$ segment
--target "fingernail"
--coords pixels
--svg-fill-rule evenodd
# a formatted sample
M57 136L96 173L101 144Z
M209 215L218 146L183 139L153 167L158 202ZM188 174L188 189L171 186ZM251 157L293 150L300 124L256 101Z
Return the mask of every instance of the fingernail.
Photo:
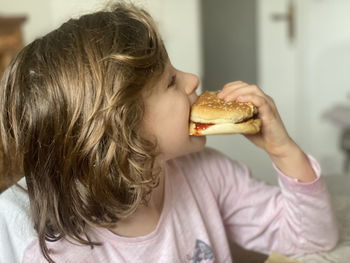
M223 98L224 95L223 92L219 92L217 96L219 97L217 98L221 98L219 99Z
M239 96L238 98L237 96L237 101L244 101L245 97L243 96Z

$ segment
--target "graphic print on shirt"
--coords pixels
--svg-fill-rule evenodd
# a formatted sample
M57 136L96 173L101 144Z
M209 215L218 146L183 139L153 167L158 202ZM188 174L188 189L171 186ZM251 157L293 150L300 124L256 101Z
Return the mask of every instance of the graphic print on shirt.
M194 252L191 254L193 255L187 254L186 257L189 263L214 263L215 261L214 255L210 246L204 242L200 240L197 239L196 242Z

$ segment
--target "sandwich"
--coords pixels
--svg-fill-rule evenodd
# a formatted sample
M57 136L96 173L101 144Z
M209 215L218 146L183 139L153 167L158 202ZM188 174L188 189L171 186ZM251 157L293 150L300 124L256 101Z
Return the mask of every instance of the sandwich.
M234 134L238 133L243 134L255 134L260 131L261 121L257 116L258 114L258 108L249 102L227 102L218 98L216 94L220 91L213 92L205 91L192 106L190 116L189 134L197 136L216 134Z

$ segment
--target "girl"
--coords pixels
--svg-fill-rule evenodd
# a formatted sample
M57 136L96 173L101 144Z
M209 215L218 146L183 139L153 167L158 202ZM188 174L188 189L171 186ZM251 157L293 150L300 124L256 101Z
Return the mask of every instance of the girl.
M175 69L169 60L163 43L152 19L146 12L132 5L117 4L109 10L86 15L76 20L70 20L56 30L26 46L7 69L1 85L0 104L1 110L0 125L3 144L7 155L16 156L24 172L30 205L30 213L26 206L27 195L13 188L3 194L0 201L1 215L1 262L232 262L227 239L233 240L245 248L268 253L273 249L286 254L331 249L337 242L337 232L328 194L317 163L312 157L305 155L286 132L273 101L256 86L239 81L225 85L218 97L227 101L251 101L258 107L262 125L261 133L246 137L270 155L278 173L280 187L268 186L251 178L245 165L232 161L214 150L205 148L205 137L188 136L190 106L197 100L198 77ZM15 152L11 153L9 144L14 145Z

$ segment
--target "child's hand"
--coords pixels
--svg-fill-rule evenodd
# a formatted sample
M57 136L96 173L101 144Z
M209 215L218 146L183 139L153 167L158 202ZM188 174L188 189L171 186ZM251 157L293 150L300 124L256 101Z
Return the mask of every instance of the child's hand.
M259 110L259 117L262 121L261 131L257 134L253 135L244 135L256 145L266 151L270 156L277 157L282 157L292 148L297 146L289 136L283 124L273 99L267 95L256 85L250 85L241 81L237 81L226 84L222 90L218 95L219 98L228 101L252 102Z

